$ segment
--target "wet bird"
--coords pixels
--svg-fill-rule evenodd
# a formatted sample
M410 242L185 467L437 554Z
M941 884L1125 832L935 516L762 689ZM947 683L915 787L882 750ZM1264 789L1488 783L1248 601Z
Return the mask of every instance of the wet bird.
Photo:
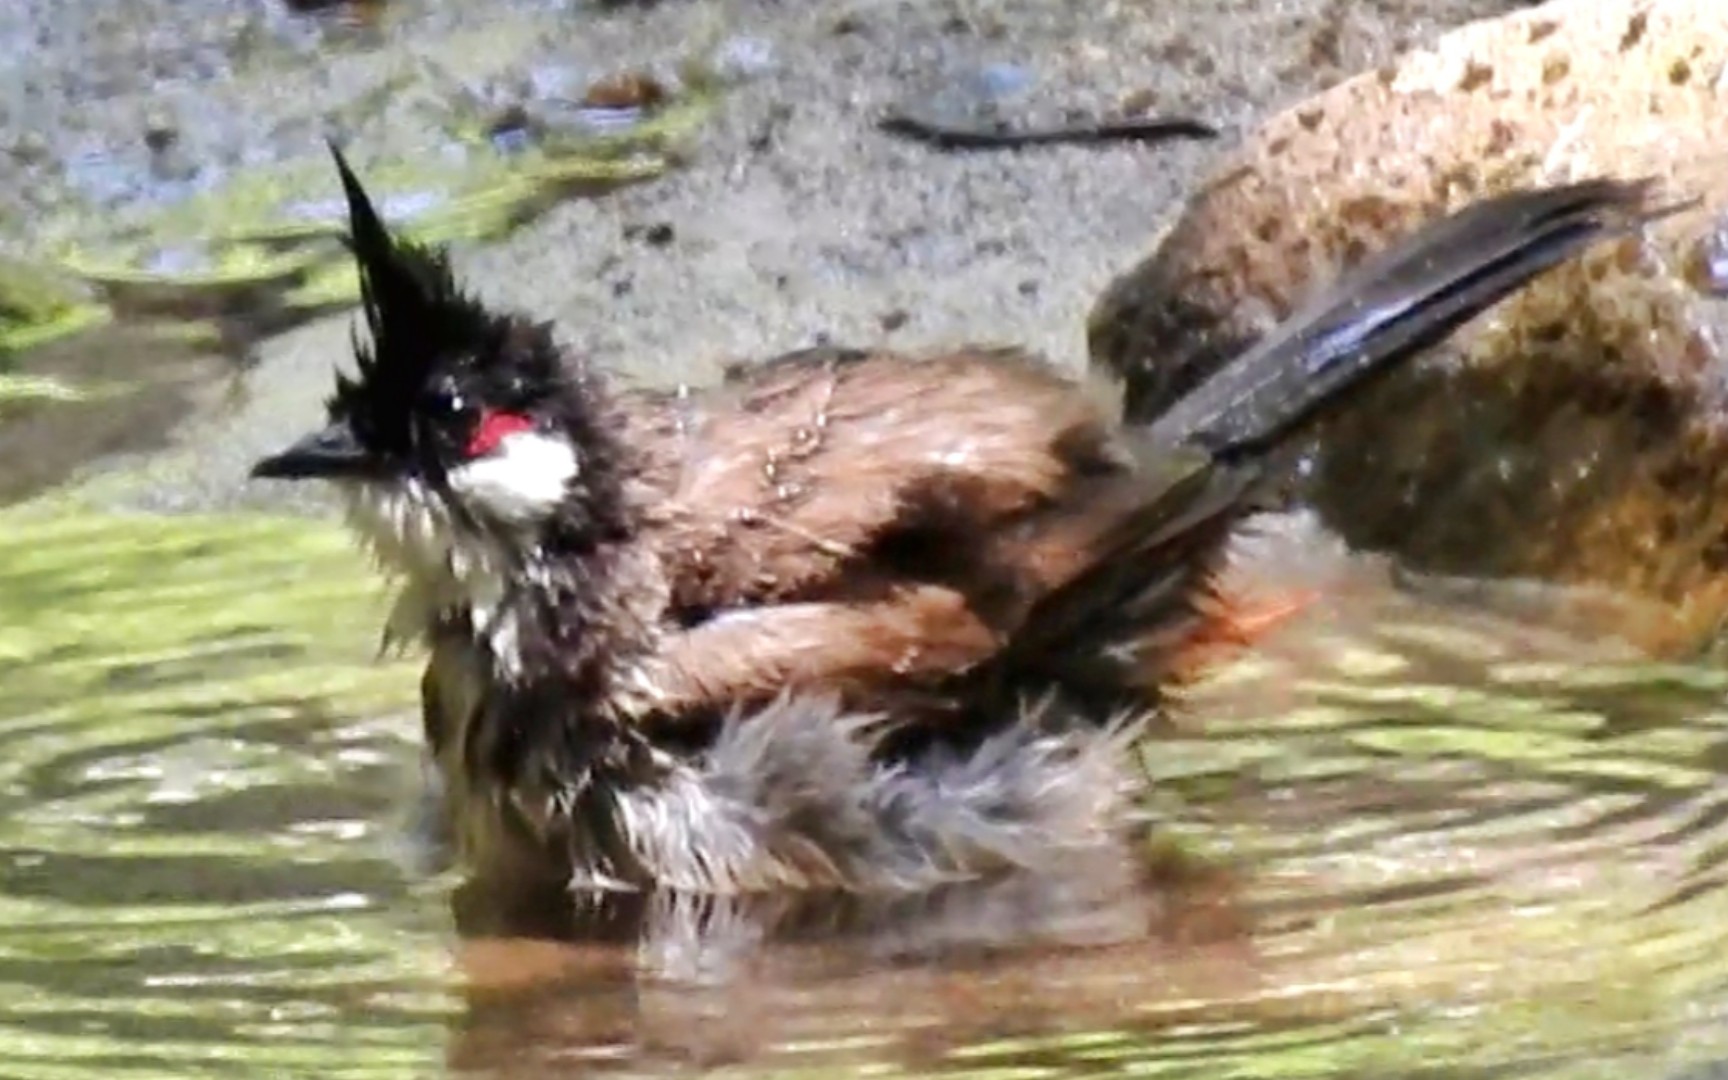
M1315 416L1576 251L1648 221L1646 184L1599 180L1493 197L1428 227L1353 270L1153 424L1125 430L1098 396L1022 350L968 347L925 357L843 347L810 349L735 368L706 390L625 388L558 341L552 324L488 306L457 284L445 253L392 236L338 152L370 344L356 337L354 373L338 374L325 428L254 465L254 477L333 482L353 528L401 587L385 638L429 650L421 694L425 736L447 826L473 877L502 887L647 888L733 893L778 889L909 890L1041 864L1108 837L1119 810L1124 756L1195 649L1241 630L1214 583L1234 527L1256 507L1269 453Z

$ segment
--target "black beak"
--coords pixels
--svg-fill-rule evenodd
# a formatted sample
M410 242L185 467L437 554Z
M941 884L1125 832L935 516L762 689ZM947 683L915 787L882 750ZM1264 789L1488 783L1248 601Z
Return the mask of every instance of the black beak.
M250 477L291 480L355 478L378 475L379 462L356 441L347 423L335 423L320 431L302 438L283 451L256 461L250 472Z

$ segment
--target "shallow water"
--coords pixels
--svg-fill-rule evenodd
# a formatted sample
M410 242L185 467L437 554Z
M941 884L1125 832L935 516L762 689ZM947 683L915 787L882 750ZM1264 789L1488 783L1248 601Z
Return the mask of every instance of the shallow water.
M1179 732L1147 749L1158 827L1058 879L1010 881L880 906L646 903L498 912L419 872L403 823L415 780L414 667L372 660L382 604L361 561L330 527L265 519L89 516L27 506L0 511L0 983L0 1077L308 1076L845 1075L1447 1078L1687 1077L1727 1059L1728 798L1716 795L1728 757L1724 676L1711 667L1660 666L1596 637L1615 623L1601 610L1520 620L1475 614L1485 595L1444 604L1397 593L1370 566L1323 574L1324 600L1265 648L1194 693ZM154 28L151 42L109 27L111 4L0 4L0 44L36 43L3 69L13 99L50 104L48 153L14 153L0 234L27 227L72 199L139 213L172 204L247 167L315 149L321 107L354 107L372 84L320 51L327 35L269 5L153 0L118 18ZM151 446L192 392L228 373L167 348L162 400L139 412L91 404L76 428L17 435L0 497L50 484L92 453ZM150 155L140 137L162 112L204 169L192 183ZM245 111L224 104L330 62L318 96L274 93ZM424 3L409 19L490 21L500 5ZM407 130L418 99L405 93L373 127ZM67 65L48 24L102 61ZM519 62L515 39L495 43L482 68ZM57 170L61 138L92 149ZM523 0L511 7L568 16L567 5Z
M1265 648L1195 692L1180 732L1148 749L1161 825L1114 857L1098 857L1057 880L1005 882L887 906L675 904L497 912L416 871L402 818L414 777L413 667L371 659L381 602L361 561L328 526L255 519L88 518L27 507L6 512L0 538L0 914L0 1076L312 1076L807 1075L1499 1078L1676 1075L1728 1052L1721 1019L1728 962L1728 799L1717 794L1728 747L1721 673L1643 662L1626 647L1580 641L1544 623L1474 614L1396 591L1369 568L1328 576L1322 601Z

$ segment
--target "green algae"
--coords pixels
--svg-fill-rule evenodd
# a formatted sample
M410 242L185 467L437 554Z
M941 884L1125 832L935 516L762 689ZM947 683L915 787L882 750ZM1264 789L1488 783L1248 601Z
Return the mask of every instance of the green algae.
M107 311L66 275L38 263L22 259L0 256L0 375L6 374L8 356L97 325L109 316ZM28 389L0 387L0 398L24 396Z
M27 257L0 259L0 371L6 356L78 334L114 318L197 321L217 318L274 332L356 301L358 280L340 240L344 221L333 169L325 158L314 157L240 171L216 188L165 208L119 216L93 232L90 222L74 212L41 223L36 251ZM677 164L714 106L714 90L701 87L619 131L584 135L552 132L522 152L503 157L486 145L485 119L473 110L453 109L447 134L468 151L456 162L430 155L365 162L361 167L369 190L391 224L406 237L428 245L497 240L566 198L590 196L655 179Z

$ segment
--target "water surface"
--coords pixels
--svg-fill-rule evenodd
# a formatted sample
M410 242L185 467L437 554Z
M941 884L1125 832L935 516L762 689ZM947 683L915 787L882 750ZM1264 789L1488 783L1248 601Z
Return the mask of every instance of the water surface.
M1496 617L1394 590L1369 570L1330 578L1322 601L1263 651L1193 693L1178 733L1147 748L1158 826L1114 856L1092 859L1054 880L1001 882L893 904L693 903L665 899L502 912L417 869L402 826L414 772L413 666L373 659L381 600L363 564L331 526L253 518L89 517L27 506L7 511L0 537L0 915L0 1076L289 1076L838 1075L1527 1078L1670 1075L1728 1052L1721 1025L1728 916L1723 683L1712 668L1650 664L1625 646L1582 639L1546 621Z

